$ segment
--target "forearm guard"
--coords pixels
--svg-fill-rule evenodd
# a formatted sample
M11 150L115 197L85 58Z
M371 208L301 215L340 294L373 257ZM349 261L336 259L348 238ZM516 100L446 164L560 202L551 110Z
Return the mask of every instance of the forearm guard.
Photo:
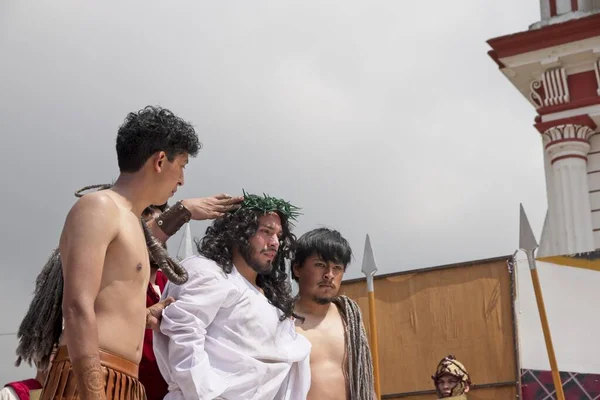
M185 207L181 201L179 201L176 203L165 212L160 215L156 220L156 223L160 230L168 236L172 236L186 223L191 219L191 212Z

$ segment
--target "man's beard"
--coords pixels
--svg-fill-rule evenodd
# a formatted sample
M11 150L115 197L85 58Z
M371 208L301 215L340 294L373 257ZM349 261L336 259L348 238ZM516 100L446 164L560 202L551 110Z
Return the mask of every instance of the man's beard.
M325 305L330 304L333 300L334 297L329 297L313 296L313 301L318 304L321 305Z
M339 288L334 295L326 296L313 295L312 300L316 303L320 305L326 305L331 303L337 296L339 292ZM329 284L326 282L319 282L319 287L323 284ZM333 288L333 284L330 284L332 288Z
M265 263L261 263L258 258L253 255L256 253L260 256L260 251L257 253L249 242L245 247L243 251L241 252L245 262L256 272L262 275L266 275L270 274L273 268L273 261L268 261Z

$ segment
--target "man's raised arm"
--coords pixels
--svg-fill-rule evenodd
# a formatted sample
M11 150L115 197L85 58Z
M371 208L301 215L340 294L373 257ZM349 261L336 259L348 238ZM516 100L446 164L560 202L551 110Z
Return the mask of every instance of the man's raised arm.
M69 355L76 380L79 394L82 400L105 400L105 380L99 357L99 349L98 330L94 305L100 288L106 253L108 247L118 233L119 219L119 210L114 201L105 194L86 195L76 203L67 216L59 246L63 268L64 286L62 307L65 324L65 338Z
M225 213L239 208L240 204L243 200L243 197L233 197L226 194L220 194L215 196L209 197L185 199L176 203L156 219L147 223L154 237L164 243L181 228L181 226L190 220L208 220L217 218L221 216Z

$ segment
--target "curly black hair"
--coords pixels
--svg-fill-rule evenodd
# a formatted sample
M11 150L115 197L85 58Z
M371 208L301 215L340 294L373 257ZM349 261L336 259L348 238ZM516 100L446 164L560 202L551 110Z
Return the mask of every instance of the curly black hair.
M116 148L119 168L121 172L130 173L138 171L151 156L157 152L164 151L171 162L177 154L187 153L192 157L196 156L202 146L192 125L173 114L170 110L159 107L148 106L137 112L129 113L118 131L116 142Z
M207 229L204 237L196 242L198 253L205 257L214 261L222 268L225 273L231 273L233 266L233 250L237 247L240 252L248 252L250 247L249 239L257 232L259 219L264 213L250 209L241 209L234 213L228 213L216 219ZM256 283L263 291L270 304L282 311L281 321L292 316L299 318L294 312L294 299L291 294L291 287L286 270L285 260L290 258L291 252L296 240L294 235L291 231L289 222L284 215L278 212L282 225L282 234L278 251L272 264L273 268L269 274L258 274Z

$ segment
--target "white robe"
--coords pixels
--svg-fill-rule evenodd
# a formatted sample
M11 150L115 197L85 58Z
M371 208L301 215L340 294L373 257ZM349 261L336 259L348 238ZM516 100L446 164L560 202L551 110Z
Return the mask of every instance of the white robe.
M0 390L0 400L19 400L19 398L16 392L10 387L5 387L1 389ZM37 389L35 390L30 390L30 400L36 400L40 398L41 390L42 389Z
M231 274L225 274L214 261L193 255L182 262L189 275L188 281L180 286L170 283L166 286L162 297L173 296L176 301L164 310L159 333L154 334L154 350L159 368L170 388L165 400L241 399L248 400L305 400L310 386L309 357L311 346L307 339L296 333L293 319L279 320L281 311L268 303L267 299L234 268Z
M0 400L19 400L19 398L14 390L10 387L5 387L0 390Z

